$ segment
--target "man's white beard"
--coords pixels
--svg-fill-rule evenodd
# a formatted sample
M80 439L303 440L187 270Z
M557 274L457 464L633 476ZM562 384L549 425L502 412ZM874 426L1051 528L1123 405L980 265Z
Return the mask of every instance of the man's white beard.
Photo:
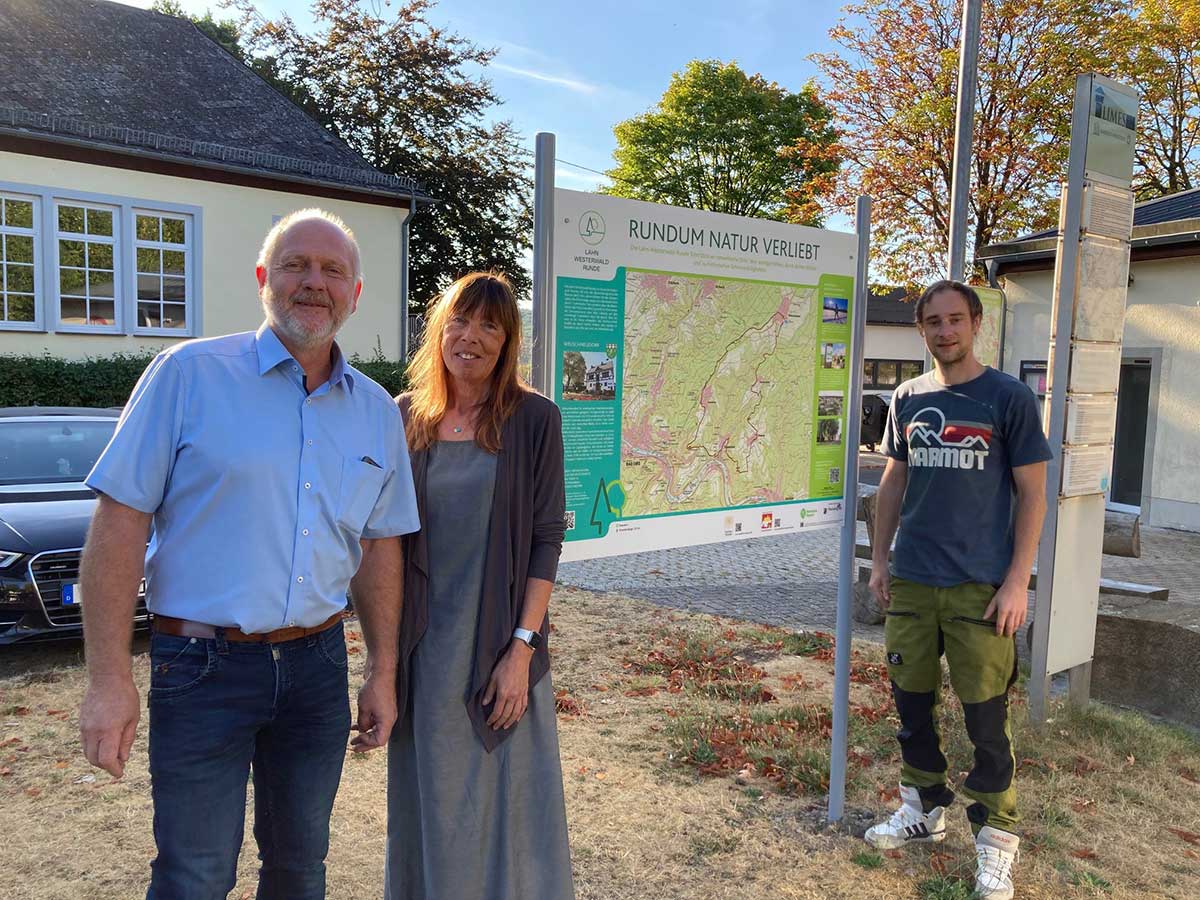
M293 314L294 298L304 296L298 293L291 299L279 301L267 286L262 293L262 303L268 323L291 342L299 347L306 349L319 346L335 336L349 315L349 309L339 315L335 306L329 306L330 318L326 326L315 328L306 325Z

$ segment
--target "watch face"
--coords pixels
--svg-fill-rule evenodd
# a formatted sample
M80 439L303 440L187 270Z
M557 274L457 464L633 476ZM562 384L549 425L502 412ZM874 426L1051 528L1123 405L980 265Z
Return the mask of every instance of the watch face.
M540 632L534 631L531 635L530 640L527 642L532 649L536 650L540 648L543 642L543 638Z

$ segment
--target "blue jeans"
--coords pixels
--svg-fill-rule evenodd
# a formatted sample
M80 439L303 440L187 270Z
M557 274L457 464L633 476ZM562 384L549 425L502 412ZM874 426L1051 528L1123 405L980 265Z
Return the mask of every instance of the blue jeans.
M224 900L235 885L238 854L243 843L247 780L252 769L255 789L254 832L261 862L257 900L311 900L325 897L325 862L329 841L329 820L344 761L351 722L343 629L340 623L319 634L275 645L240 643L154 634L151 641L151 685L149 693L149 757L157 848L147 900Z

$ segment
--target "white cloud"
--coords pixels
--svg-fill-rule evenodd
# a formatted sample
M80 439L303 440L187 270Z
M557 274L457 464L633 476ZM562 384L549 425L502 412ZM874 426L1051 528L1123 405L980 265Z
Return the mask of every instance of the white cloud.
M555 85L577 93L590 94L596 93L601 89L598 85L566 77L551 74L527 68L523 68L492 60L488 68L509 73L521 77Z

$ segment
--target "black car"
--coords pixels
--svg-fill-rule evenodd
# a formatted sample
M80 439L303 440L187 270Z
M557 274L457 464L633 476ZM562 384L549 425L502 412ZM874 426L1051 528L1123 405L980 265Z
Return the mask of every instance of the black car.
M111 437L121 410L77 408L33 407L0 409L0 645L26 640L78 637L82 629L82 597L79 587L79 565L88 525L96 505L95 494L82 483ZM143 587L139 592L136 622L144 626L147 621Z

